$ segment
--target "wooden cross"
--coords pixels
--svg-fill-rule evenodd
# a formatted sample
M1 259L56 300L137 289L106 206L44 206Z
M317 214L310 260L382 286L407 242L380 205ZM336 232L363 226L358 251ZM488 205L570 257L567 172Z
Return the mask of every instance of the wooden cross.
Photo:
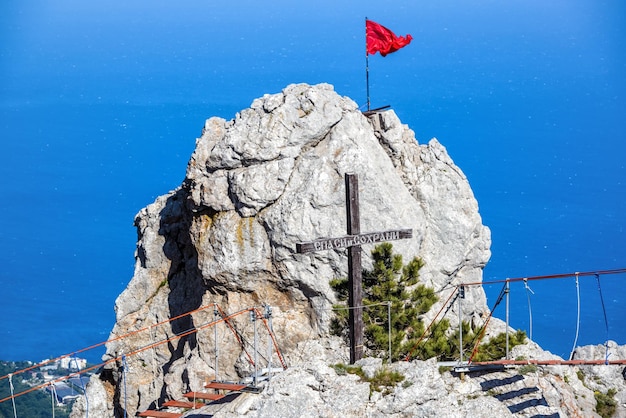
M362 305L362 276L361 245L410 238L412 237L412 229L392 230L360 234L360 222L358 188L358 176L354 174L345 173L346 195L347 236L336 238L323 238L308 242L296 244L296 252L303 253L324 250L348 248L348 278L349 294L348 298L349 314L350 361L351 365L363 357L363 328Z

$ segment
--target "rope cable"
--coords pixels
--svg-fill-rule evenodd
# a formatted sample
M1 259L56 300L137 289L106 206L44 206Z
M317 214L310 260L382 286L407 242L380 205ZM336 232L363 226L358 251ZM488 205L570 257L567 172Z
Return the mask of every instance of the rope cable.
M468 364L471 363L474 357L477 353L479 348L480 343L486 332L487 327L492 317L495 310L501 302L507 293L507 283L505 282L497 299L487 318L478 333L478 337L475 342L472 352L468 360Z
M218 335L218 329L217 324L214 328L214 379L219 380L218 373L219 375L219 358ZM219 317L219 312L217 308L217 304L214 304L214 321Z
M15 402L14 389L13 383L12 381L13 373L9 373L8 376L10 388L12 404L13 408L14 416L14 418L17 418L16 406Z
M301 341L302 347L291 357L291 365L300 365L305 364L304 356L308 350L309 345L312 344L315 339L311 338L314 332L314 327L310 326L312 327L308 327L309 330L307 336ZM296 354L298 355L296 359Z
M55 400L56 394L55 396L55 391L54 384L51 383L50 385L50 389L52 405L52 418L55 418L55 404L56 404Z
M85 386L82 379L82 375L79 373L77 373L83 394L85 398L86 418L88 418L89 414L89 404L88 397ZM80 372L80 368L78 365L77 358L74 354L74 358L70 356L70 364L73 360L75 365L77 371Z
M127 416L127 374L126 376L127 370L126 372L127 366L126 355L122 355L122 367L123 379L124 385L123 383L124 397L124 418L128 417Z
M578 277L594 275L597 279L605 321L605 326L607 331L606 352L606 361L608 361L608 338L609 334L607 314L602 294L599 274L621 274L626 273L626 268L618 269L589 272L581 272L553 275L528 277L524 278L464 283L465 286L481 285L504 282L524 281L527 288L531 293L535 293L528 287L528 281L559 278L564 278L573 276ZM105 344L123 339L160 325L165 324L185 316L214 306L213 302L212 304L203 306L195 310L181 314L177 316L163 321L110 339L74 352L74 354L84 352ZM70 354L59 357L43 362L1 377L0 380L55 362L70 355ZM177 339L196 331L196 328L188 333L182 335L180 334L157 343L136 350L128 355L134 355L146 349L152 348L163 343ZM46 385L32 387L16 395L12 393L12 396L0 399L0 403L12 399L14 406L14 415L16 416L15 402L14 398L41 388ZM85 369L79 372L79 374L94 370L116 361L120 361L120 357L115 357L91 367ZM241 341L241 336L228 321L228 318L223 319L234 333L242 346L244 346L244 341ZM250 310L249 308L228 316L229 318ZM68 378L68 375L55 380L52 382L62 381ZM202 326L202 328L215 325L216 322ZM249 359L251 355L244 349ZM530 295L529 297L529 309L530 307ZM454 291L451 296L456 295ZM445 303L442 308L446 306Z
M605 270L600 271L584 272L570 273L536 276L529 276L522 278L513 278L474 282L464 283L463 286L480 286L492 284L504 283L507 281L512 282L531 281L553 279L559 279L573 277L577 274L581 277L590 276L594 276L597 274L605 275L614 274L622 274L626 273L626 267L621 269Z
M240 345L242 349L246 355L250 364L254 366L254 360L246 349L243 335L232 325L228 315L227 316L218 304L218 309L222 318L224 318L225 322L234 334ZM244 311L248 312L254 308L249 308Z
M63 355L28 367L12 373L15 375L19 374L53 363L70 356L91 350L106 344L127 338L152 328L174 321L183 317L206 309L214 305L210 304L211 305L206 305L191 311L183 313L174 317L162 321L152 325L141 328L96 344L83 348L72 353ZM0 381L8 377L8 375L0 377Z
M609 330L607 315L603 297L600 280L600 275L596 273L595 275L597 282L600 299L603 312L606 331L605 350L605 364L608 364L609 350L608 352Z
M153 374L152 391L155 398L155 404L158 410L159 406L159 398L155 395L157 395L157 391L156 387L157 383L157 379L156 354L156 346L153 346L151 351L152 361ZM151 342L154 343L156 339L155 330L154 328L150 330Z
M525 278L523 280L526 291L528 304L529 314L529 339L532 340L533 330L532 308L531 303L530 295L534 293L530 287L528 285L528 280L529 279Z
M183 374L186 372L189 376L189 370L190 370L187 359L187 355L185 352L185 343L187 343L187 347L189 348L189 355L191 356L192 354L190 344L189 346L189 341L182 341L182 345L181 354L183 358L185 366L185 371ZM187 379L187 392L192 391L194 391L191 386L191 379ZM181 378L182 380L182 375Z
M573 360L573 358L577 344L578 336L579 338L580 318L581 307L580 298L580 290L578 273L576 273L576 277L575 284L576 282L577 305L577 317L575 337L574 341L570 355L569 360Z
M158 345L166 344L194 333L201 329L207 328L221 322L225 322L237 316L250 311L250 308L246 308L224 317L217 321L212 321L187 331L146 346L138 348L126 355L128 356L132 356ZM78 373L86 373L100 368L107 365L120 361L123 357L117 356L82 370ZM19 393L15 397L23 395L45 387L46 383L45 384L34 386ZM54 383L63 381L68 379L69 376L63 376L51 381ZM13 398L11 395L0 400L1 403Z
M626 268L603 270L598 270L590 272L583 272L548 275L519 278L474 282L464 283L464 286L480 286L492 284L503 283L507 281L512 282L527 280L527 281L548 279L567 278L577 275L581 277L588 276L616 274L621 274L626 273ZM213 307L213 303L200 307L192 311L184 313L149 326L129 332L87 347L74 352L76 354L88 351L112 342L124 339L136 334L157 326L165 324L185 316ZM69 356L69 354L54 358L45 361L14 372L14 376L58 361ZM8 374L0 377L1 380L8 378ZM0 403L8 399L0 400Z
M453 296L458 293L456 286L452 292L446 300L431 322L427 328L417 341L413 346L407 355L405 356L404 361L409 361L412 356L414 351L425 337L435 322L437 318L448 304L448 303Z
M443 317L445 317L450 310L452 308L459 297L460 292L456 291L458 292L455 292L455 296L454 297L447 306L447 308L442 316ZM458 290L458 287L457 288Z
M277 343L275 335L271 327L269 326L268 321L260 312L257 312L265 327L272 341L272 343L275 349L274 351L276 352L278 358L281 363L283 370L287 370L287 366Z

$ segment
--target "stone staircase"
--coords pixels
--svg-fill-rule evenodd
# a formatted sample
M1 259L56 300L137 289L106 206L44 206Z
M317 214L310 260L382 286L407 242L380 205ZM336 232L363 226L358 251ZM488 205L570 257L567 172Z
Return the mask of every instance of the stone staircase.
M487 373L477 378L483 391L501 401L514 415L522 417L539 418L560 418L559 410L549 405L538 385L536 377L521 375L514 371L505 372Z

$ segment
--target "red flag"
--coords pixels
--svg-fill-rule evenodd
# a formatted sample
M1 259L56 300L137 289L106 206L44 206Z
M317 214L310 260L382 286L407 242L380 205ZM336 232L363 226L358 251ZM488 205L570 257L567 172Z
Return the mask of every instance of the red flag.
M409 33L404 37L398 37L389 29L377 23L370 20L366 20L366 52L373 55L378 51L383 57L390 53L394 52L410 43L413 38Z

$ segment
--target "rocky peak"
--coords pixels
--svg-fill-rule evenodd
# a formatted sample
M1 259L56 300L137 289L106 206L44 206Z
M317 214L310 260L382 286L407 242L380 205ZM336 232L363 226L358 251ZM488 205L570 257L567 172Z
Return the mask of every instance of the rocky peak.
M394 250L409 260L417 255L426 262L420 273L422 282L440 291L450 284L481 281L483 268L490 257L490 231L482 223L469 182L436 139L420 145L411 130L390 110L365 117L352 100L338 95L329 84L287 86L282 92L261 97L229 121L215 117L208 119L189 162L183 184L140 211L135 220L138 233L135 274L115 305L117 319L111 338L193 311L197 313L108 344L105 359L112 359L206 323L212 320L214 311L200 308L217 303L226 313L267 303L273 307L274 332L288 361L302 355L301 343L327 335L335 297L328 280L347 275L345 250L322 251L303 255L295 252L296 243L346 234L344 173L358 174L362 232L413 228L413 239L394 242ZM177 399L187 389L198 390L206 378L217 374L211 358L216 349L211 332L197 333L127 357L126 384L131 386L124 399L130 414L166 399ZM108 378L92 385L93 396L106 397L113 412L122 410L119 361L108 366ZM236 345L220 348L220 378L237 379L247 371L241 348ZM467 289L463 318L475 318L487 312L484 290L477 286ZM365 265L373 245L363 245Z

